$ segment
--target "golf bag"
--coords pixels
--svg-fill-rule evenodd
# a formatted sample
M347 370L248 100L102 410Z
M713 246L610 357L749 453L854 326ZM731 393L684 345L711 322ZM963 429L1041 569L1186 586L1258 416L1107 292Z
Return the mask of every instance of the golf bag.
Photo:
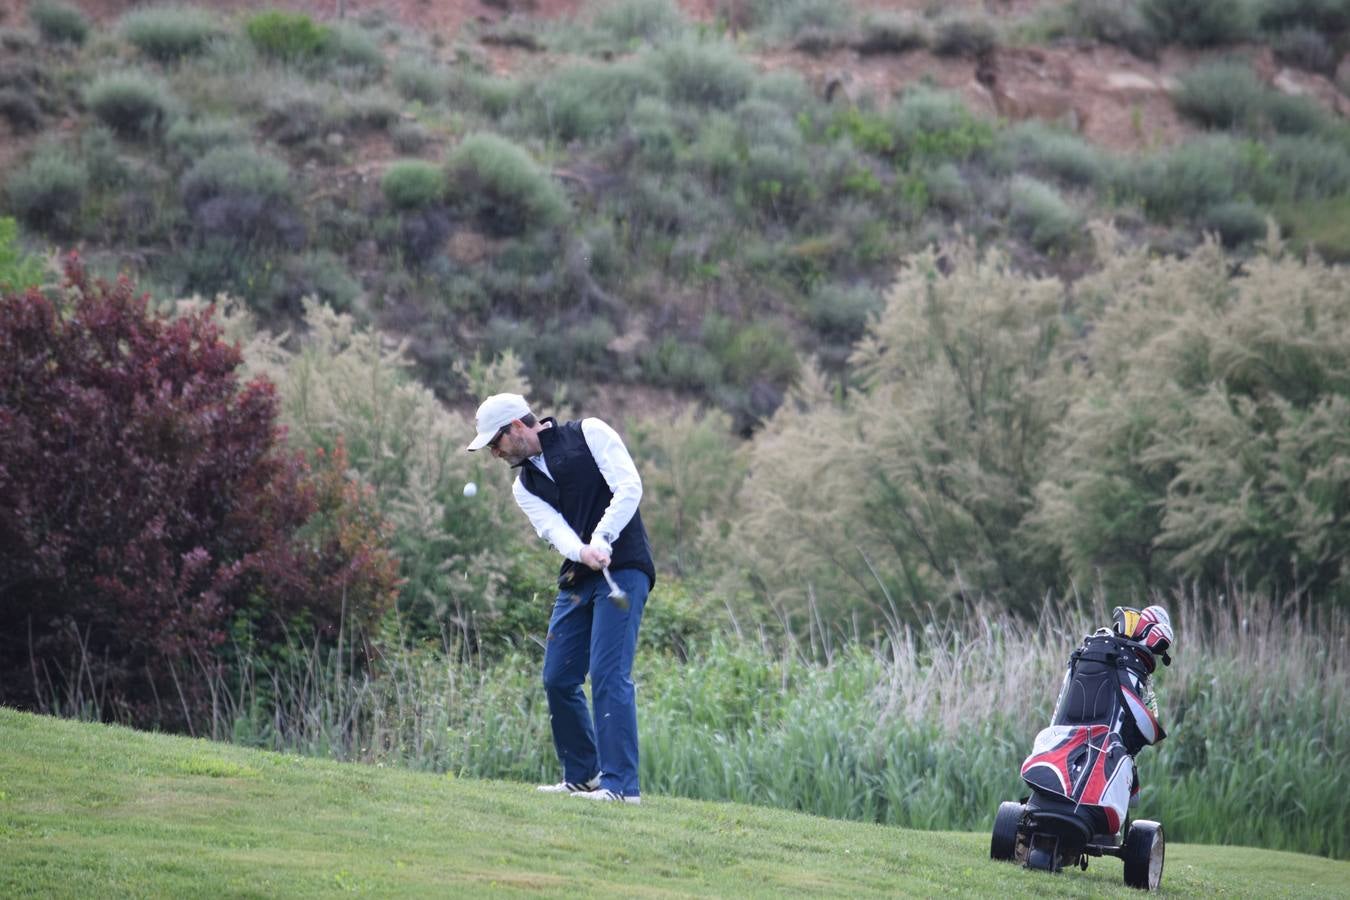
M1161 875L1162 831L1157 823L1140 821L1126 827L1132 798L1139 790L1134 758L1143 747L1160 742L1166 735L1151 706L1149 679L1159 658L1170 665L1171 628L1165 611L1156 606L1142 611L1116 608L1114 628L1103 628L1086 637L1070 657L1051 723L1036 736L1032 751L1019 771L1031 794L1021 803L1003 803L996 818L991 856L996 859L1018 860L1029 867L1055 871L1076 863L1086 868L1087 855L1118 855L1126 860L1126 883L1154 888ZM1131 852L1142 859L1132 875ZM1131 849L1131 840L1144 846Z

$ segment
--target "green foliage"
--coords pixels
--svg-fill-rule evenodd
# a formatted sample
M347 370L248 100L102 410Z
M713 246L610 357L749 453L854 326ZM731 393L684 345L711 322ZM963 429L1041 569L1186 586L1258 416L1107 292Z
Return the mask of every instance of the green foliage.
M1002 130L995 135L991 158L993 165L1003 171L1019 171L1054 179L1067 186L1102 188L1114 178L1113 161L1102 151L1075 134L1053 128L1041 122L1025 121Z
M1273 49L1276 57L1282 64L1321 74L1329 78L1334 76L1340 55L1324 32L1307 26L1294 26L1279 33L1273 43Z
M930 39L920 20L908 15L885 12L873 12L864 16L859 35L853 46L861 54L897 54L924 48Z
M700 571L705 561L716 553L728 533L735 495L746 476L746 467L728 415L717 412L700 413L690 406L675 417L645 418L627 424L627 443L643 480L642 516L656 554L658 572L686 576ZM643 633L651 624L644 613ZM648 607L649 612L656 609L657 598ZM681 644L689 639L686 626Z
M99 119L123 138L140 139L152 139L161 135L177 112L178 102L164 81L135 70L129 70L100 76L84 90L84 101Z
M13 87L0 87L0 115L9 125L13 132L17 134L37 130L42 122L42 112L36 98L29 92Z
M749 94L755 77L751 66L732 46L724 43L683 40L654 51L646 57L665 78L669 98L674 102L704 108L732 108Z
M1293 246L1315 252L1328 261L1343 263L1350 262L1350 197L1342 196L1318 200L1312 199L1278 204L1275 210L1282 227L1287 229Z
M410 100L417 100L425 104L432 105L443 102L448 97L451 83L451 72L441 66L429 63L419 58L403 57L396 61L392 71L393 83L400 94Z
M430 391L411 379L403 347L390 346L378 332L358 327L351 318L314 303L305 304L306 338L299 350L284 349L274 336L254 334L245 354L252 372L269 376L279 387L281 417L297 447L329 451L342 440L354 471L374 490L378 506L394 525L392 540L405 582L398 601L406 625L419 635L443 633L442 628L471 635L475 645L493 635L500 641L509 637L494 624L531 605L535 592L551 588L548 559L535 556L529 533L512 498L506 473L497 461L462 451L473 430L471 418L445 408ZM474 395L510 389L530 392L510 358L499 365L464 377L475 382ZM247 318L234 318L231 326L238 336L248 337L253 327ZM481 487L474 499L463 497L462 488L470 480Z
M1254 242L1265 237L1267 232L1267 213L1247 199L1214 205L1201 216L1200 224L1205 230L1217 234L1225 247L1235 247Z
M1044 252L1066 250L1080 230L1080 218L1076 211L1049 185L1026 176L1019 175L1014 177L1009 190L1010 204L1010 224L1035 247Z
M1239 198L1252 189L1260 190L1268 159L1261 145L1223 135L1213 135L1184 143L1165 153L1140 160L1134 169L1121 174L1125 195L1137 196L1151 215L1166 219L1178 216L1195 217L1216 204Z
M936 25L932 46L933 52L940 56L978 57L992 50L997 44L997 35L993 27L986 19L974 18L953 17L940 22Z
M120 21L120 30L123 37L148 57L161 62L170 62L201 54L221 30L214 18L208 11L196 7L164 6L135 9L124 15Z
M550 73L536 82L519 101L531 134L542 134L561 141L592 140L607 136L625 123L639 98L660 96L664 86L661 77L641 62L621 62L603 65L573 65Z
M1262 29L1272 32L1295 26L1304 26L1329 35L1343 31L1350 27L1350 5L1343 0L1266 0L1259 7L1259 21Z
M1178 43L1193 47L1212 47L1236 43L1248 37L1252 30L1251 5L1233 0L1140 0L1140 11L1162 43Z
M1349 587L1339 553L1344 509L1350 509L1350 483L1333 462L1350 440L1343 412L1350 403L1349 324L1340 273L1321 264L1263 255L1248 262L1243 278L1230 279L1228 262L1219 248L1210 244L1188 258L1156 266L1135 252L1123 255L1084 287L1095 296L1111 296L1083 349L1092 367L1078 372L1057 455L1063 460L1043 487L1038 516L1076 574L1113 573L1111 582L1148 587L1177 577L1217 583L1227 573L1278 592L1297 591L1324 598L1344 598Z
M890 114L890 122L897 145L907 157L927 160L944 159L966 160L992 144L993 132L989 123L974 117L956 94L920 86L909 89Z
M478 133L466 137L450 154L447 162L449 198L478 219L481 224L498 235L517 235L532 229L547 229L560 224L569 213L569 204L559 185L521 147L497 135Z
M665 336L640 358L644 376L654 384L690 391L710 391L722 383L724 376L722 365L706 347L672 336Z
M288 62L301 62L316 59L323 53L329 39L327 28L314 22L308 15L277 10L271 10L251 16L246 22L245 31L255 48L265 56Z
M1182 78L1182 84L1174 99L1179 110L1204 125L1211 127L1236 129L1259 134L1273 131L1286 134L1307 134L1326 128L1326 117L1316 102L1304 97L1287 96L1264 85L1249 67L1240 62L1223 61L1198 67Z
M71 236L78 222L89 183L88 171L85 166L62 149L42 148L27 164L10 175L4 186L9 207L19 219L35 229L59 237Z
M383 71L385 62L382 50L366 30L340 22L326 28L322 49L323 55L337 66L355 70L359 81L376 77Z
M289 168L283 161L262 153L251 147L222 146L211 150L203 157L183 176L180 186L185 202L190 206L197 206L209 199L233 192L255 196L265 201L290 199Z
M1142 12L1138 0L1070 0L1067 17L1070 33L1123 47L1141 58L1152 59L1157 55L1159 39Z
M9 293L16 293L41 284L44 270L43 260L37 256L26 253L18 243L18 228L15 219L7 217L0 217L0 292Z
M593 29L603 34L618 49L628 49L641 44L656 46L681 36L687 29L687 25L677 5L671 0L617 0L617 2L594 4L591 13L591 24Z
M249 135L243 123L236 119L214 118L178 118L172 123L166 132L164 142L166 149L177 159L185 163L195 162L215 148L244 145L249 141Z
M44 41L49 43L82 45L88 37L89 24L85 16L77 7L59 0L36 0L29 5L29 17L37 27Z
M494 119L499 119L512 107L522 90L518 81L474 71L452 73L450 88L452 98L461 103Z
M389 205L399 210L414 209L441 203L445 190L445 176L441 168L429 162L414 159L396 161L387 168L381 180L381 188Z

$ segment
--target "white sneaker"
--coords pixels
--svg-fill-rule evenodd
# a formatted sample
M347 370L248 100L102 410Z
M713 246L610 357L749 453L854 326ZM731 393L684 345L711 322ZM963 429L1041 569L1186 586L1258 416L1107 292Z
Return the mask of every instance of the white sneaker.
M620 802L637 805L641 802L640 796L627 796L607 789L600 788L583 792L576 792L571 795L575 798L582 798L607 802Z
M551 785L542 785L537 788L538 792L553 794L576 794L596 791L600 785L600 777L597 775L583 783L562 782Z

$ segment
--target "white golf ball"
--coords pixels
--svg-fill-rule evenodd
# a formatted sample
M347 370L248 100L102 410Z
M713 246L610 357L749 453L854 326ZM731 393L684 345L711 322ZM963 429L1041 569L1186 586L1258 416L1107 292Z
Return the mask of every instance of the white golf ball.
M463 495L466 497L472 497L476 495L477 491L477 485L471 481L465 484L463 490Z

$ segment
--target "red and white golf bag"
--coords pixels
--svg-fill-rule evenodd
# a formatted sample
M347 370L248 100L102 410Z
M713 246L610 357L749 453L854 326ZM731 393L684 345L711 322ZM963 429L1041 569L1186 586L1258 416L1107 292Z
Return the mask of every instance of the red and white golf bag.
M1032 752L1022 765L1021 777L1033 789L1027 808L1062 819L1066 825L1077 821L1085 840L1094 835L1115 835L1125 822L1132 794L1139 790L1133 758L1143 747L1161 741L1166 735L1155 714L1148 680L1159 658L1170 665L1167 653L1172 637L1170 621L1162 607L1150 606L1142 612L1117 607L1112 628L1098 629L1071 655L1051 724L1037 735Z

